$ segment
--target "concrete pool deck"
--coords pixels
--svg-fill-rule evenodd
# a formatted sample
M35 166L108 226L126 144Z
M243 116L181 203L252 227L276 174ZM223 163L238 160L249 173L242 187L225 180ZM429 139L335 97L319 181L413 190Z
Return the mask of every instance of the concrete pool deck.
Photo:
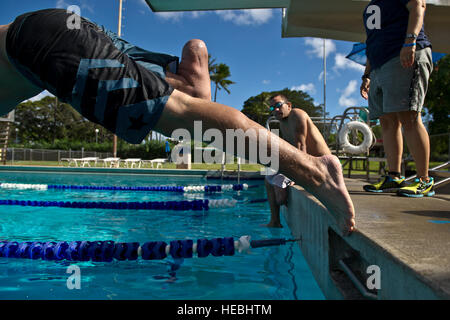
M362 179L346 179L346 184L355 206L357 230L348 237L341 237L335 231L332 220L326 208L312 196L299 187L291 187L287 211L283 211L290 230L295 238L301 238L299 245L320 287L328 299L450 299L450 195L447 186L436 190L436 196L428 198L409 198L399 197L394 194L365 193L361 187L368 182ZM379 267L379 289L369 290L367 286L368 281L373 284L375 272L369 266Z

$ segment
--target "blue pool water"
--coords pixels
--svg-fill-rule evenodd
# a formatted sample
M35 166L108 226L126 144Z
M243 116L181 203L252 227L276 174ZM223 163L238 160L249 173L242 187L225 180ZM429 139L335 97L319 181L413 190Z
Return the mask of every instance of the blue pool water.
M238 253L230 257L214 257L185 259L173 278L168 273L173 260L169 259L155 261L75 262L0 258L0 299L203 299L234 299L238 300L255 299L324 299L296 243L289 243L283 246L252 249L248 254ZM260 226L267 223L270 213L268 203L247 203L252 199L266 198L263 182L248 182L259 186L246 191L221 193L213 195L197 194L191 195L163 192L85 191L77 190L55 191L8 190L0 189L0 199L74 201L161 201L232 198L239 200L237 207L202 211L166 211L82 209L47 207L0 206L0 240L21 241L39 241L112 240L118 242L170 241L174 240L224 237L250 235L252 239L291 238L288 228L272 229ZM12 173L2 172L0 182L22 183L126 186L219 184L221 182L192 177L178 177L131 175ZM66 283L71 274L66 272L71 263L81 268L81 289L68 289Z

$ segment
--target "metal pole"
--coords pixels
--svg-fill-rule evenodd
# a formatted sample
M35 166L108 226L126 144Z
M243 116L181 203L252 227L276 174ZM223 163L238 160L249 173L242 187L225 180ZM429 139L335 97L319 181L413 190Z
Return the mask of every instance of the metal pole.
M123 0L119 0L119 10L118 29L118 35L119 39L121 37L122 21L122 16ZM116 157L117 157L117 137L115 134L113 137L113 156Z
M323 39L323 60L324 76L323 74L324 80L324 98L323 117L324 120L323 125L323 133L325 136L325 131L326 123L325 125L326 117L326 39Z

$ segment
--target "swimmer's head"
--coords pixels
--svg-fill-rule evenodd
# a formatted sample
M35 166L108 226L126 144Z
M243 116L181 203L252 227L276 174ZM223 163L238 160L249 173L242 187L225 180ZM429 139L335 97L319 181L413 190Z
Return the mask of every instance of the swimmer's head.
M270 101L270 108L271 114L277 118L277 120L281 120L289 116L290 113L292 109L292 103L288 101L286 96L279 94L271 97L269 101Z

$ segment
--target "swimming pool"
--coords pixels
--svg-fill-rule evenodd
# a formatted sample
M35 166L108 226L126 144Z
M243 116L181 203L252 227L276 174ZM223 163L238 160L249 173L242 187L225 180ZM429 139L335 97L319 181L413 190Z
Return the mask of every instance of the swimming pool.
M173 263L173 259L99 262L52 261L6 258L0 258L0 299L194 299L234 299L238 300L255 299L293 300L298 299L324 299L296 243L288 243L283 246L250 249L251 253L237 253L231 256L184 259L175 276L169 272ZM270 212L267 202L250 204L248 200L266 197L263 183L252 181L248 184L259 186L245 191L220 193L207 195L203 193L189 194L165 192L139 192L96 190L49 190L45 191L0 189L0 199L51 201L162 201L235 198L238 202L235 208L217 208L206 211L118 210L46 207L0 206L0 239L21 241L72 241L76 240L130 242L164 241L168 243L173 240L230 237L238 238L243 235L251 235L252 239L291 238L288 228L274 229L262 227L268 220ZM105 186L195 185L220 184L220 180L215 182L195 177L104 174L71 174L2 172L0 182ZM68 278L72 275L66 271L71 264L80 267L81 288L69 290L67 286Z

